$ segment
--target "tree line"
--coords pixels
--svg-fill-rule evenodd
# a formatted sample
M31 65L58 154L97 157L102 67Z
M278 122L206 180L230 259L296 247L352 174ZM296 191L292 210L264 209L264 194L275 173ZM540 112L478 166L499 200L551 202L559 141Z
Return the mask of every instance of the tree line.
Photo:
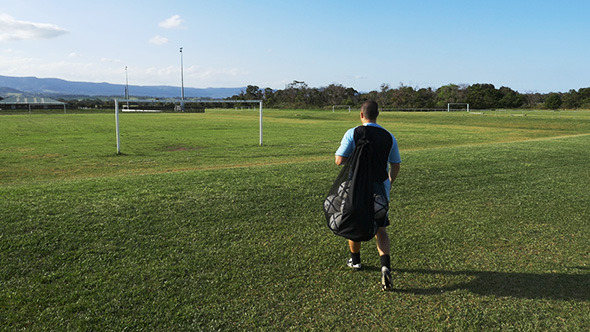
M398 88L393 88L388 84L382 84L379 91L360 93L354 89L337 84L332 84L321 88L309 87L304 81L294 81L281 90L276 90L269 88L262 89L253 85L248 85L246 89L239 94L228 98L232 100L263 100L265 107L270 108L330 108L335 105L342 105L357 107L366 100L376 100L382 109L401 110L409 110L446 109L448 103L468 103L471 109L581 109L590 109L590 88L582 88L564 93L520 93L508 87L503 86L497 89L493 84L478 84L466 85L448 84L437 89L429 88L416 88L401 84Z
M430 88L420 88L403 85L393 88L388 84L382 84L379 90L362 93L352 88L337 84L333 84L323 87L309 87L304 81L294 81L281 90L269 88L262 89L254 85L248 85L240 94L224 99L231 100L262 100L265 108L298 109L331 108L336 105L348 106L358 108L365 100L374 100L378 102L382 110L425 110L446 109L448 103L469 103L470 109L590 109L590 87L571 90L565 93L521 93L504 86L497 88L492 84L480 84L465 85L449 84L436 89ZM114 108L112 97L95 97L93 98L59 98L58 100L65 102L68 109L93 108ZM162 105L151 105L154 107L159 106L164 109L174 107L170 100L163 98ZM235 104L218 104L219 107L234 108ZM198 103L187 101L194 104L198 107Z

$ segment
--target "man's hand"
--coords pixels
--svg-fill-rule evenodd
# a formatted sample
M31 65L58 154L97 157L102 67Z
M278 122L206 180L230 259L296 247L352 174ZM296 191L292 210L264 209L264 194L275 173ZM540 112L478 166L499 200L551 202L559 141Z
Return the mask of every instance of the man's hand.
M347 162L348 158L349 157L346 157L335 155L335 163L338 165L343 165Z
M400 163L390 163L389 176L390 182L393 183L397 177L398 174L400 169Z

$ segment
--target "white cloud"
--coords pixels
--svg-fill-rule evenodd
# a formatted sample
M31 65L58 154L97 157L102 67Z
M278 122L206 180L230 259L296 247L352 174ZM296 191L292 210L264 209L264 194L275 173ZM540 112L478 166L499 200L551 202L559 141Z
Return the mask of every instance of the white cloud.
M190 66L184 68L184 82L185 86L199 87L210 86L237 86L236 80L249 74L236 68L206 68L198 66ZM138 68L135 72L135 78L143 85L160 85L164 84L169 85L180 85L180 67L177 65L168 65L170 66L158 67Z
M155 67L152 66L144 70L144 73L149 76L160 77L166 77L174 75L176 78L176 74L180 74L180 70L177 66Z
M5 57L0 54L0 71L3 75L20 77L24 76L47 77L54 77L68 80L83 81L104 81L116 76L111 74L118 68L119 77L124 77L123 71L117 66L102 66L96 63L88 63L69 61L51 61L47 62L39 58L21 57Z
M161 45L166 44L169 42L168 38L163 37L158 35L155 36L149 40L149 43L156 45Z
M68 57L73 58L80 57L81 55L75 52L71 52L68 56Z
M68 31L53 24L41 23L37 23L17 20L6 14L0 14L0 42L24 40L37 39L48 39L57 37L68 32Z
M7 48L9 49L4 49L3 48L2 53L9 54L20 54L23 52L19 50L15 50L11 48Z
M364 80L368 79L368 77L364 75L344 75L343 77L347 80Z
M103 57L103 58L100 59L101 62L106 63L121 63L122 61L118 59L115 59Z
M27 71L31 65L35 62L35 59L20 56L16 56L12 54L7 56L0 55L0 71L5 75L12 75L17 74L14 76L24 76L20 73L28 73Z
M179 15L174 15L159 23L159 26L163 28L170 29L176 28L180 28L182 24L185 20L181 19Z
M235 68L202 68L198 66L191 66L187 68L186 67L185 72L186 76L198 79L210 79L233 78L245 75L249 74L248 73Z

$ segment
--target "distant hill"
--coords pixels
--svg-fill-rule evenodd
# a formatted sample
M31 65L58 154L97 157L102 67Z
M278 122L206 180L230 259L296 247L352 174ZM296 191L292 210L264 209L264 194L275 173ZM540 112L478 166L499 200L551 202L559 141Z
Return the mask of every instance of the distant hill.
M0 97L5 97L13 95L24 95L26 94L19 90L13 88L5 87L0 86Z
M53 78L18 77L0 76L0 93L4 94L9 93L17 93L19 92L56 97L71 96L124 96L125 86L121 84L78 82L69 81ZM145 97L168 98L180 97L181 94L180 87L168 86L145 86L129 85L129 92L131 97ZM190 98L224 98L233 96L245 90L245 88L204 88L204 89L185 87L184 90L185 97Z

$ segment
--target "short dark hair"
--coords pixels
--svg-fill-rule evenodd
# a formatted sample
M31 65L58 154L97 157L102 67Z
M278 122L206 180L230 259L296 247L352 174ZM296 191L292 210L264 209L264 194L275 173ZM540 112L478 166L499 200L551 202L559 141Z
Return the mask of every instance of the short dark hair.
M379 114L378 108L378 104L374 101L373 100L369 100L365 102L361 105L361 110L366 118L373 121L376 120Z

